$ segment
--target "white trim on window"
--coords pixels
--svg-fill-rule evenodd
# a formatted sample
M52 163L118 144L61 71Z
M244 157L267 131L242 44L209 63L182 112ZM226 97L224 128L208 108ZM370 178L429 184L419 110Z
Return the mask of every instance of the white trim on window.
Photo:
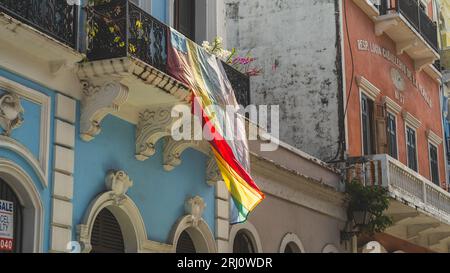
M432 145L435 149L436 147L437 159L437 168L438 180L437 182L439 187L441 184L440 179L441 179L439 171L439 145L434 145L436 144L429 139L428 138L427 144L428 142L428 158L430 174L430 181L434 183L432 173L431 159L431 155L430 150L431 152L431 147Z
M421 121L408 112L403 110L402 115L405 121L406 124L407 122L410 126L411 127L416 130L417 129L421 126Z
M386 96L384 96L383 99L383 101L386 105L387 110L391 112L396 116L397 115L402 112L402 107L393 100L390 98Z
M428 129L426 133L428 140L428 141L432 143L437 147L441 145L443 141L444 140L440 137L430 129Z
M86 253L92 250L91 242L92 230L96 219L98 215L103 209L107 209L112 213L119 223L122 231L125 245L125 252L129 252L133 253L137 252L142 253L146 252L150 253L161 252L172 252L172 246L161 243L148 240L145 224L140 212L138 208L131 198L126 193L128 189L132 186L132 182L124 171L110 171L105 178L106 191L95 198L90 204L85 214L81 224L77 226L78 240L81 244L81 251Z
M13 162L5 159L0 159L0 176L16 193L24 208L23 213L23 240L22 251L29 253L33 252L38 253L43 251L43 242L44 214L42 200L35 184L32 179L20 166Z
M409 169L409 159L408 152L409 154L408 145L408 132L407 128L409 127L410 129L414 131L415 139L415 152L416 164L417 170L412 170L418 172L419 174L420 167L418 159L418 155L417 138L417 131L409 122L405 121L405 139L406 157L406 165Z
M207 223L202 217L203 211L206 205L201 197L197 196L186 200L185 205L185 209L186 215L178 219L172 229L169 240L172 245L172 252L176 252L178 240L181 234L185 231L190 235L195 247L197 253L217 253L217 248L213 233Z
M51 103L51 98L45 94L3 77L0 76L0 89L10 92L16 93L21 99L27 100L40 106L40 123L39 146L39 154L38 158L39 166L38 174L41 175L46 187L48 184L49 165L50 145L50 137ZM24 122L27 123L26 114L25 114Z
M399 153L398 136L398 120L397 115L388 108L387 107L387 112L393 116L395 121L396 139L396 143L397 161L399 158ZM387 123L386 125L387 127L389 126L389 122L387 119ZM387 131L387 128L386 129Z
M285 250L288 244L294 244L298 249L298 253L304 253L306 252L304 248L303 244L297 235L293 233L287 233L283 238L280 245L279 252L280 253L285 253Z
M374 101L376 101L376 100L378 96L381 92L379 88L378 88L365 78L362 76L357 76L356 79L356 81L361 91L363 91L366 95L368 97Z
M229 252L233 254L233 250L234 242L236 236L239 231L244 231L248 236L251 240L254 247L257 253L261 253L263 252L261 240L257 231L253 224L247 221L247 222L241 224L233 225L230 231L229 242Z

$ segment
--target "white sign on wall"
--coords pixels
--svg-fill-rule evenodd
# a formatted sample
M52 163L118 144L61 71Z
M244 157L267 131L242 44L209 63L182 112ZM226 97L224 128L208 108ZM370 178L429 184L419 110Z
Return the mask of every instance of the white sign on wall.
M13 217L14 213L14 206L12 202L3 200L0 200L0 250L10 251L13 249L14 231L13 227L14 225L14 221Z

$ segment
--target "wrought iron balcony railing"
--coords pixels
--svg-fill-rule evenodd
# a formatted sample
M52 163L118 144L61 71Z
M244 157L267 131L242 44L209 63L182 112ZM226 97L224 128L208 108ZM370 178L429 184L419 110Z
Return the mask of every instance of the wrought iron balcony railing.
M382 0L379 7L380 15L384 15L394 11L404 16L417 32L421 34L422 36L433 49L438 53L438 39L437 26L429 17L426 13L420 6L417 0Z
M0 11L30 26L73 48L76 48L77 34L78 22L77 24L78 10L77 5L69 5L67 1L59 0L0 0Z
M112 0L108 3L94 6L88 12L88 20L89 28L95 32L89 39L87 54L88 59L92 61L131 56L167 74L167 36L169 27L138 7L129 0ZM248 76L225 64L224 65L227 75L233 87L239 103L245 106L249 104L250 88L250 82Z

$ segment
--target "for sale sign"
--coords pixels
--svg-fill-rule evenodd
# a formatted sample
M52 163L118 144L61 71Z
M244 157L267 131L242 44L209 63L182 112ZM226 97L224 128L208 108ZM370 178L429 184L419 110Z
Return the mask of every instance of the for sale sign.
M3 200L0 200L0 250L12 251L13 247L13 241L14 237L13 232L13 226L14 221L13 218L14 210L14 206L12 202Z

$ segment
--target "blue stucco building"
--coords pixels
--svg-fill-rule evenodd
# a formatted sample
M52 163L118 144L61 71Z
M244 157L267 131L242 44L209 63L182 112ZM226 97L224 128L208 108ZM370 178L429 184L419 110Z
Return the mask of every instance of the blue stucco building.
M0 4L1 37L0 56L0 200L13 204L14 212L9 220L9 227L0 236L1 252L135 252L216 251L216 219L217 171L205 143L175 142L169 138L169 129L174 120L170 116L171 106L181 103L186 104L187 88L164 73L162 64L166 61L164 24L169 24L169 0L147 1L113 1L106 6L107 13L115 5L126 7L123 12L137 16L147 24L158 24L159 28L148 25L148 41L140 49L151 48L153 57L132 55L116 46L114 54L101 56L100 51L107 51L101 34L88 40L85 31L90 28L89 10L56 1L28 1L29 8L34 8L34 12L25 14L18 5L11 2ZM134 37L124 37L126 43L132 43ZM51 19L44 22L41 18L46 16ZM161 57L157 64L155 54Z

